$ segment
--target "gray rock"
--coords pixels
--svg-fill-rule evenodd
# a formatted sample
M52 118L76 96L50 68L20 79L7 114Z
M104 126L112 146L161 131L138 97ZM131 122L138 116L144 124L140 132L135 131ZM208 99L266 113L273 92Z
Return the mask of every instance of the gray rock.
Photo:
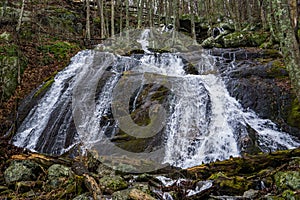
M36 180L40 172L40 166L37 164L33 162L25 160L26 161L13 161L9 167L5 170L4 174L5 182L9 185L16 182L25 181L32 181Z
M243 197L253 199L257 198L259 194L259 192L260 191L251 189L249 190L244 192Z

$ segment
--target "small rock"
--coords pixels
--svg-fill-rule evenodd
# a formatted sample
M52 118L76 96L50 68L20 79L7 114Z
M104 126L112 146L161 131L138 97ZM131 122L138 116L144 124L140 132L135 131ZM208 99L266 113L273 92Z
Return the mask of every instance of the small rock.
M259 194L259 192L260 191L251 189L249 190L244 192L243 197L253 199L257 198Z
M155 200L155 198L154 198L148 194L143 192L143 191L136 189L132 189L129 194L129 197L133 200Z
M40 172L40 166L35 163L30 161L25 160L23 161L13 161L9 167L5 170L4 174L5 182L9 185L16 182L25 181L32 181L36 180L37 177Z
M108 176L105 176L99 180L99 185L100 185L102 190L104 190L104 192L111 194L116 191L119 190L126 189L128 186L127 182L120 176L116 176L112 177Z
M72 199L75 200L93 200L93 199L89 193L86 193L82 194Z
M70 168L62 165L57 164L53 164L55 165L50 166L48 170L48 179L50 183L51 186L56 187L57 187L64 182L69 179L73 178L74 176L74 174Z
M11 38L11 34L10 34L5 31L6 32L3 32L0 36L0 42L2 40L9 41Z

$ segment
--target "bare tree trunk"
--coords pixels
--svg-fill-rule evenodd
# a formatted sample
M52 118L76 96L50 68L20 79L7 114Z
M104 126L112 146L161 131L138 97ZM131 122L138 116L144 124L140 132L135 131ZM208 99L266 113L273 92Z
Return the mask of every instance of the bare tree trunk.
M147 8L149 9L147 9L149 13L148 15L149 17L149 27L153 27L154 21L153 23L154 17L154 11L153 9L155 5L154 6L153 4L155 4L155 0L153 3L152 5L152 2L153 1L149 0L147 2Z
M111 0L111 36L114 36L115 34L114 28L115 28L114 22L115 18L114 7L114 0Z
M179 28L179 0L174 0L173 3L173 22L174 30L178 30Z
M89 0L86 0L86 37L89 42L91 40L90 25L90 4Z
M190 6L189 4L190 8L191 22L191 27L192 37L195 42L196 42L196 38L195 23L195 14L193 3L194 5L194 0L190 1Z
M159 25L163 22L161 21L162 19L164 7L163 0L159 0L158 11L158 23Z
M120 25L119 27L121 35L122 37L123 27L123 0L120 0L119 3L119 8L120 22L119 26Z
M21 27L22 20L24 11L25 4L25 0L22 0L22 4L19 18L18 23L16 29L16 30L18 33Z
M126 25L125 26L128 31L129 27L129 0L126 0L125 3L126 10L126 14L125 19L126 17L125 21L126 19Z
M97 0L97 4L99 12L99 16L101 21L100 30L101 28L101 38L106 38L105 22L103 7L103 0Z
M142 26L142 18L144 5L144 1L143 0L139 0L137 5L138 9L138 24L137 28L141 28Z

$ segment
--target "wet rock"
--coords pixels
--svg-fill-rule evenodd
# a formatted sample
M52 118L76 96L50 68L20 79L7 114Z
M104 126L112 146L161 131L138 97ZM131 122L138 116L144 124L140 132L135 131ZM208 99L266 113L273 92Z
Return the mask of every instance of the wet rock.
M50 186L54 187L58 187L62 184L66 182L66 181L71 179L74 178L74 174L72 170L68 167L59 164L55 164L51 166L50 166L48 170L48 179Z
M276 185L281 191L287 189L299 190L300 188L300 172L298 171L288 171L286 172L280 172L276 173L274 177L275 179L275 183Z
M282 130L299 138L299 104L293 93L289 88L291 87L289 81L288 72L277 51L265 50L260 51L249 49L240 49L235 51L231 50L226 51L221 54L216 50L213 51L213 55L222 56L227 63L234 62L235 69L230 69L230 64L220 65L219 71L230 78L225 80L225 81L229 94L237 99L245 109L249 108L255 111L259 117L269 119L276 123ZM278 58L271 61L269 57L274 58Z
M126 189L128 186L127 182L120 176L112 176L114 177L109 176L105 176L99 180L99 184L102 190L107 193L111 194L116 191L124 189Z
M150 195L146 193L143 192L143 191L136 189L132 189L129 194L130 199L135 200L155 200L155 198L154 198Z
M9 185L16 182L25 181L32 181L36 180L41 170L40 166L33 162L24 160L25 161L13 161L10 165L5 171L4 174L5 182Z

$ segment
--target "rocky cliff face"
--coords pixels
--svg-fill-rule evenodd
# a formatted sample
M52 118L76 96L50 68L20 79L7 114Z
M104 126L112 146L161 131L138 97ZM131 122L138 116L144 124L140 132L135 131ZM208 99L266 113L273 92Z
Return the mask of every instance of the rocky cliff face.
M291 133L299 138L299 103L292 89L287 70L284 65L282 58L278 51L272 50L264 50L250 48L246 49L216 49L212 50L212 54L226 59L228 63L227 69L226 66L221 69L221 73L225 74L230 77L225 81L230 95L238 99L244 108L249 108L255 111L261 117L270 119L277 123L282 129L284 131ZM235 67L233 70L227 70L233 62Z

